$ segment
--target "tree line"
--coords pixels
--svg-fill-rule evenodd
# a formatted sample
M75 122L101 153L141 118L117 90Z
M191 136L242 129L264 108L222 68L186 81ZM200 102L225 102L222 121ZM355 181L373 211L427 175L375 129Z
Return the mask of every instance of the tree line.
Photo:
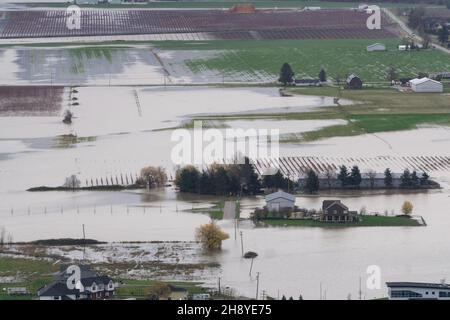
M344 165L339 168L339 172L337 174L331 170L325 171L325 182L331 190L333 180L339 180L341 188L359 188L363 180L361 172L358 166L353 166L350 170ZM425 172L420 175L415 171L410 171L409 169L405 169L401 175L399 187L402 188L418 188L430 185L429 175ZM309 170L306 175L304 188L307 192L312 193L317 192L320 188L320 180L318 174L312 170ZM392 171L388 167L384 172L383 182L385 188L394 188ZM365 174L369 182L371 188L375 187L377 173L371 170Z

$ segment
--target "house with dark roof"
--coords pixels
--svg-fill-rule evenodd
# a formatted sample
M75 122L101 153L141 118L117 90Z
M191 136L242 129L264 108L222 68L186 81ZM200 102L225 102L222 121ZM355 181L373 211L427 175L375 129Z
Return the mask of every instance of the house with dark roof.
M322 211L319 217L320 221L325 222L338 223L355 222L359 221L358 215L356 211L349 211L349 208L343 204L340 200L324 200L322 204Z
M80 277L78 281L72 280L73 272L69 271L67 266L62 268L55 276L55 280L51 283L40 288L37 293L39 300L87 300L108 299L113 297L117 286L110 277L98 274L92 271L86 266L78 266L80 269Z

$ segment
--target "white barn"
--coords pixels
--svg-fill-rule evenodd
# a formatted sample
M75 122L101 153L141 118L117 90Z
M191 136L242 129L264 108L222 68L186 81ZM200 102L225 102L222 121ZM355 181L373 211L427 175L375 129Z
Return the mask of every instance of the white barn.
M367 50L368 52L381 51L386 51L386 46L384 44L380 43L375 43L368 46L367 45Z
M284 209L293 209L295 205L295 196L291 194L281 191L280 191L266 195L265 199L267 208L270 211L275 211L277 212Z
M403 282L387 282L389 300L450 300L450 285L443 283L425 283Z
M412 90L412 91L416 92L429 93L439 92L443 92L443 84L440 82L424 77L425 78L418 79L418 78L410 80L410 86Z

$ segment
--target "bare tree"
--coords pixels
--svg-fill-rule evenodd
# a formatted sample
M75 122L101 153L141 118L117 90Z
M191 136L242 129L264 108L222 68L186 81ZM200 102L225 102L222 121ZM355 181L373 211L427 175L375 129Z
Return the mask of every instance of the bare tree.
M164 168L160 167L159 167L148 166L141 169L139 180L138 182L142 184L144 184L150 187L150 188L155 187L163 187L167 181L167 175Z
M336 172L330 168L327 168L324 174L326 179L328 188L331 189L331 185L332 181L336 179Z
M369 170L366 174L367 178L369 179L370 187L373 189L375 185L375 180L377 173L373 170Z
M80 188L81 184L81 182L77 177L76 175L72 175L68 177L67 177L63 186L63 187L75 189L78 188Z
M5 227L2 227L1 231L0 232L0 246L3 246L5 243L6 231Z

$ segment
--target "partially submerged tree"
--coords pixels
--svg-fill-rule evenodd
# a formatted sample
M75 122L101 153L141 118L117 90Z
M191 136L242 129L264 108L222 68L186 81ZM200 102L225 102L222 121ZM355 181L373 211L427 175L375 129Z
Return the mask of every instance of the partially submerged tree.
M413 206L411 202L407 201L405 201L402 206L401 209L401 210L404 215L411 215L411 214L413 210Z
M228 239L229 235L223 231L213 222L201 225L196 231L196 237L197 241L200 241L204 249L209 251L216 250L221 250L222 241Z
M319 178L317 174L312 170L309 170L307 174L307 176L305 186L306 191L310 193L311 194L318 191L319 189Z
M64 182L63 187L67 188L76 189L81 187L81 182L76 175L72 175L68 177L67 177Z
M246 259L251 259L251 263L250 267L249 274L251 277L253 263L254 259L259 255L255 252L249 251L245 253L243 257Z
M372 170L369 170L366 174L367 177L369 181L370 185L371 188L373 189L375 185L375 179L377 174L376 171Z
M148 166L141 169L140 176L138 180L139 183L144 184L150 188L157 187L163 187L167 181L167 175L164 168L160 167L159 167Z
M63 120L63 123L67 124L71 124L72 122L73 114L70 110L66 110L64 113L64 116L62 122Z
M387 168L384 173L384 183L386 187L392 187L393 185L393 179L391 170L388 168Z
M294 81L293 76L294 78L294 73L291 67L288 63L284 63L281 68L280 73L280 75L278 81L282 83L285 86L292 83Z

